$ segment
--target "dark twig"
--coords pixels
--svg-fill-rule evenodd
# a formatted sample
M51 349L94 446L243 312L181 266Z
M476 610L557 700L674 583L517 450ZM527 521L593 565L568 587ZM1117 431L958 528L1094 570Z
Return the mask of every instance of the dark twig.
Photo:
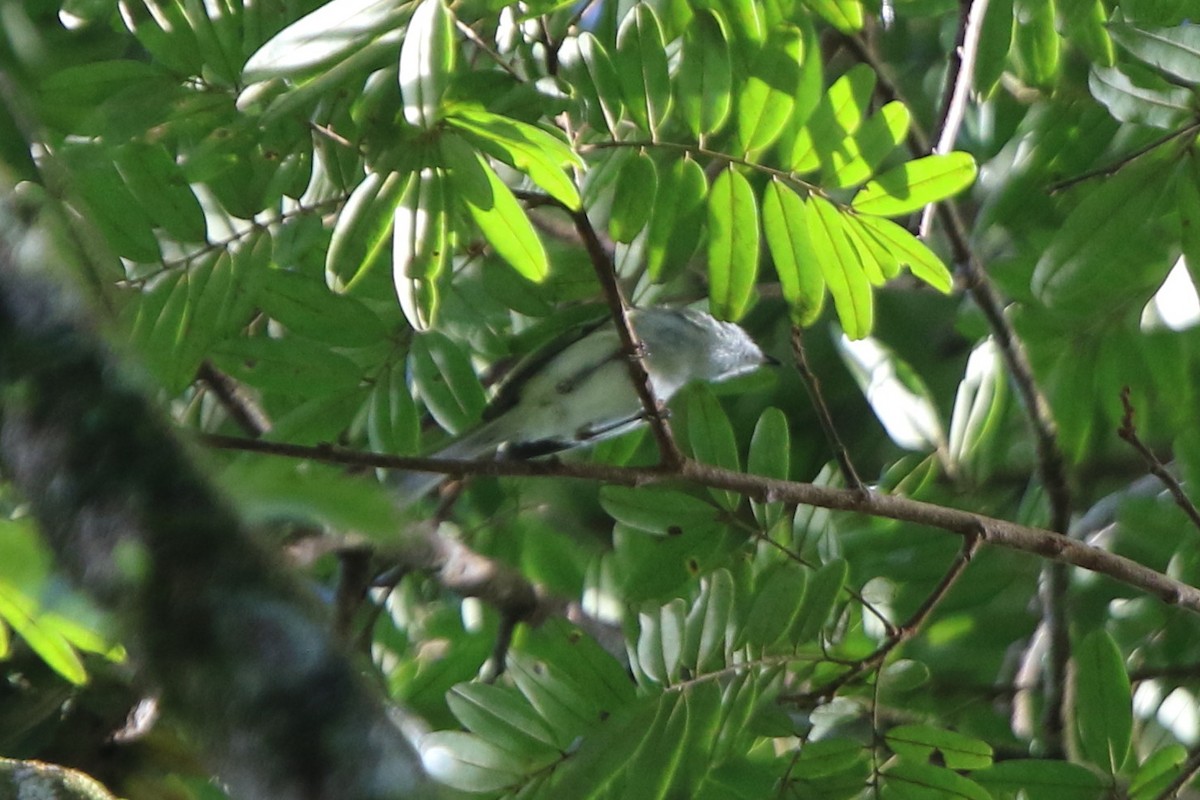
M813 371L808 362L804 345L802 328L794 324L791 329L791 344L795 366L806 387L827 441L833 452L848 486L857 492L866 492L865 486L861 480L845 447L838 434L828 407L821 392L819 377Z
M1115 174L1137 159L1174 140L1188 137L1200 131L1200 122L1195 122L1177 131L1168 133L1129 153L1112 163L1051 184L1046 191L1050 194L1055 194L1083 182L1099 177L1107 177Z
M646 417L658 445L661 465L669 469L677 468L684 458L666 421L665 409L655 396L643 360L644 348L629 321L627 313L628 306L617 279L612 257L602 244L584 209L572 211L575 224L603 289L623 350L628 356L627 362L630 378L642 404Z
M1125 557L1057 533L965 511L901 497L871 492L864 494L850 490L750 475L684 459L677 468L651 467L628 467L571 461L469 460L401 457L325 445L314 447L206 434L201 440L212 447L371 468L460 474L524 477L549 477L636 486L673 481L732 491L762 502L803 504L910 522L964 536L981 536L988 544L1028 553L1110 577L1175 606L1200 614L1200 590Z
M271 430L271 423L265 412L236 380L218 369L210 361L204 360L198 369L197 378L206 384L237 426L247 435L256 438Z
M1178 480L1141 440L1137 433L1134 421L1135 410L1130 399L1130 387L1124 385L1120 395L1123 408L1123 415L1118 435L1132 447L1142 457L1151 473L1160 480L1171 494L1175 501L1196 527L1200 530L1200 512L1188 496Z
M950 590L961 577L982 542L982 534L968 534L964 538L961 548L939 582L909 618L896 629L879 648L867 656L853 663L848 670L821 687L804 693L782 698L803 704L812 701L834 696L839 689L858 677L880 666L897 647L915 636Z

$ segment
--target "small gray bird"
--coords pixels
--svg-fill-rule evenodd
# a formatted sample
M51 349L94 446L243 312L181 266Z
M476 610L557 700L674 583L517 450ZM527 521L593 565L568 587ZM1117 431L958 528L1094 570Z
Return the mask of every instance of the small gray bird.
M479 426L431 457L467 460L494 451L513 458L532 458L597 442L623 433L644 422L644 410L631 384L618 335L610 319L558 339L520 362L503 382ZM690 381L719 381L742 375L772 361L740 327L694 309L651 308L630 310L629 319L644 347L644 363L656 398L665 402ZM441 474L411 473L402 478L397 487L401 504L409 505L444 480Z

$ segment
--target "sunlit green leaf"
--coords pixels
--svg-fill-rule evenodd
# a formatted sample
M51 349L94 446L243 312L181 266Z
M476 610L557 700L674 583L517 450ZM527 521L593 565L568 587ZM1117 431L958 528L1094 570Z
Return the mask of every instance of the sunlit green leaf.
M972 156L962 151L947 154L926 156L903 164L890 170L864 186L855 196L851 205L858 212L880 216L893 217L911 213L930 203L950 197L970 186L976 176L977 168Z
M624 162L616 182L612 213L609 224L610 233L616 242L630 243L646 225L652 212L658 180L657 170L653 161L647 154L640 152Z
M779 279L783 297L788 303L792 319L799 325L811 325L819 316L824 305L825 283L809 234L808 211L801 197L780 181L773 180L765 187L763 199L763 228L767 244Z
M944 293L949 293L952 288L952 275L941 259L923 243L905 229L890 220L863 214L855 217L855 223L867 229L886 245L901 264L908 267L914 276Z
M705 198L708 188L703 169L698 162L690 158L683 158L676 161L660 174L652 210L646 242L647 271L653 280L661 280L680 270L699 245L695 232L702 228L706 217Z
M709 193L708 208L709 239L708 244L709 294L712 311L720 319L737 320L744 314L752 301L759 260L759 220L757 203L749 181L732 166L720 172Z
M442 153L449 167L449 188L453 196L462 203L491 246L519 273L530 280L539 281L547 277L549 266L546 252L530 221L511 191L488 164L465 142L454 135L441 136Z
M737 94L737 129L740 145L747 152L758 151L770 145L780 134L791 115L800 78L800 63L803 56L802 37L800 31L784 29L776 39L768 41L754 56L749 66L749 76Z
M847 238L841 212L824 198L814 196L809 199L808 227L810 239L817 261L834 301L839 319L848 336L853 339L862 338L870 332L873 321L872 297L870 284L854 249Z
M731 65L728 41L722 18L715 9L698 9L683 39L682 58L678 74L676 101L685 120L694 136L698 137L718 131L728 116L731 105Z
M632 119L641 129L653 133L663 123L670 101L670 84L661 27L651 5L639 3L626 16L619 30L615 66L626 108Z

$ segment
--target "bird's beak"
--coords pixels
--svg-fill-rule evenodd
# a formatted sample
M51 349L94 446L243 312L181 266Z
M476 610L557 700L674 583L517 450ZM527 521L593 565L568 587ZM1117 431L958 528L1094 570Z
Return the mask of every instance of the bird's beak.
M762 364L765 366L779 366L783 363L780 360L770 355L763 353L763 359Z

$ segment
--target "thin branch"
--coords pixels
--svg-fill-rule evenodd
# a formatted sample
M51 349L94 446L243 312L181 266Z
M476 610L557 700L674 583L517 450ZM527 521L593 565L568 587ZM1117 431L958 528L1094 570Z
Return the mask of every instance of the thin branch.
M855 491L866 493L866 488L856 470L846 448L841 440L832 420L832 416L821 392L819 378L811 368L808 362L804 345L802 328L794 324L791 329L791 345L796 368L805 385L828 443L832 450L848 486Z
M892 495L868 493L749 475L686 459L677 467L628 467L569 461L470 460L403 457L325 445L315 447L204 434L200 440L212 447L378 469L392 469L450 474L520 477L548 477L635 486L675 481L736 492L760 502L781 502L814 506L909 522L964 536L979 536L988 544L1071 565L1109 577L1190 612L1200 614L1200 590L1125 557L1048 530L1023 525L966 511Z
M1176 139L1188 137L1200 131L1200 122L1195 122L1180 130L1166 134L1137 149L1108 165L1088 171L1052 184L1047 188L1047 192L1052 195L1086 181L1099 177L1107 177L1115 174L1135 160Z
M1141 440L1137 433L1134 421L1135 410L1130 399L1130 387L1124 386L1121 392L1123 413L1121 425L1117 434L1132 447L1142 457L1151 473L1160 480L1171 494L1175 501L1196 527L1200 529L1200 512L1186 493L1178 480Z
M861 675L880 666L895 649L915 635L962 575L977 551L983 536L967 534L958 553L936 586L908 619L897 628L896 632L871 654L857 661L845 672L819 688L797 695L781 698L803 703L815 699L832 697L841 688Z
M951 52L945 87L945 98L941 108L941 115L937 127L939 131L932 149L932 153L943 154L952 151L963 120L974 73L974 68L988 0L960 0L961 15L954 48ZM928 204L923 211L918 234L923 238L927 236L933 219L935 204Z
M1185 762L1180 773L1156 796L1154 800L1170 800L1178 795L1179 791L1191 781L1200 771L1200 746L1190 751L1189 756Z
M204 360L198 369L197 378L209 387L215 397L237 426L247 435L256 438L271 430L271 421L264 411L235 379L218 369L210 361Z
M658 140L607 140L582 145L577 149L581 152L604 149L621 148L648 149L653 148L677 151L743 167L788 182L809 192L824 197L828 197L821 186L807 182L792 172L771 167L749 159L691 144Z
M630 378L637 393L658 446L661 464L667 468L676 468L684 459L666 421L667 415L663 406L655 396L643 359L644 348L630 322L627 313L628 306L618 282L612 258L601 242L585 211L581 208L573 213L575 224L603 289L623 351L628 355L627 364Z
M457 28L495 63L518 81L523 83L527 80L498 52L489 44L471 27L456 17L455 22Z

